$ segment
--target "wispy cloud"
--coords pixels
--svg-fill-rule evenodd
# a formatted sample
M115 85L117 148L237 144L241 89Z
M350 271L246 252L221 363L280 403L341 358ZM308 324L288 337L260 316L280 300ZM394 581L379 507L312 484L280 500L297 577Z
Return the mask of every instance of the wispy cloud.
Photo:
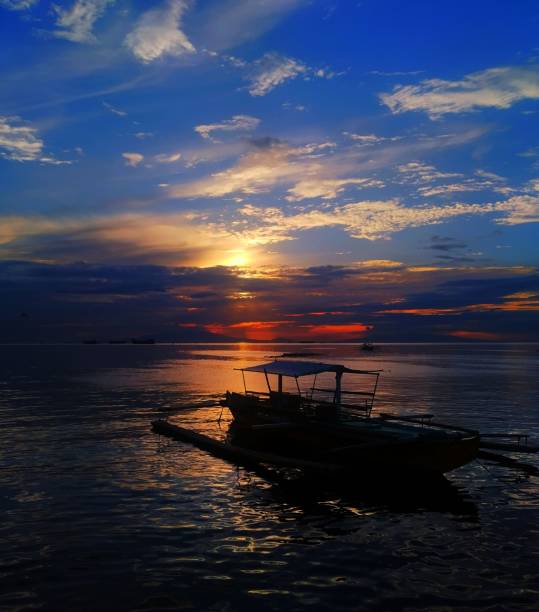
M365 146L377 144L388 141L391 142L397 141L403 138L400 136L388 137L384 137L373 134L360 134L348 132L344 131L343 135L360 145Z
M407 182L418 183L430 183L442 179L462 177L462 173L442 172L436 169L434 166L423 163L424 162L412 161L398 166L398 170Z
M103 102L103 107L113 114L114 114L118 116L124 117L128 115L128 113L122 110L117 108L110 104L106 102Z
M158 154L153 157L154 161L160 164L168 164L173 163L179 161L182 157L182 153L178 152L167 154Z
M528 99L539 99L539 72L536 66L528 67L499 67L477 72L467 75L461 80L453 81L438 79L423 80L419 85L396 86L392 93L380 94L381 101L395 114L411 111L425 111L432 120L449 113L458 113L474 111L483 108L507 109L517 102Z
M67 39L72 42L83 43L91 43L97 41L93 32L94 23L105 13L108 6L114 3L116 0L77 0L68 10L54 4L53 7L57 14L57 29L53 33L55 37Z
M231 119L222 121L218 123L197 125L194 129L202 138L215 141L212 137L212 133L218 131L218 132L243 131L250 131L256 129L260 123L260 119L246 115L234 115Z
M246 78L249 83L248 91L252 96L257 97L264 96L277 87L288 81L295 79L299 77L306 79L319 78L331 79L342 74L323 68L313 68L301 61L297 59L281 55L275 52L269 52L257 60L247 65L246 74Z
M125 166L135 167L139 165L144 159L144 155L136 152L125 152L121 154L125 161Z
M70 164L73 162L66 160L59 160L49 154L44 154L44 141L39 137L37 129L25 123L19 117L4 117L0 116L0 156L13 161L26 162L37 161L48 164L55 165Z
M347 187L383 187L383 182L367 177L347 176L353 164L341 158L333 159L331 153L336 144L331 142L313 143L295 147L276 141L262 139L253 143L255 148L242 156L234 166L203 178L170 187L168 193L170 197L196 198L201 197L215 198L233 194L253 194L266 193L277 187L284 187L288 189L286 198L291 202L311 198L333 199Z
M20 11L27 10L35 5L40 0L0 0L0 6L14 11Z
M253 96L264 96L278 86L289 80L294 79L301 75L305 75L309 72L309 68L303 63L298 60L280 55L276 53L268 53L254 63L247 78L250 82L249 89L249 93Z
M168 55L177 56L194 53L195 48L181 28L181 20L189 5L186 0L169 0L159 8L148 11L140 17L134 30L128 34L125 40L126 46L130 49L137 59L146 64Z
M368 74L379 76L387 77L400 76L414 76L420 74L424 72L423 70L407 71L391 71L372 70Z
M238 46L248 40L256 38L275 25L279 20L295 9L309 2L309 0L266 0L262 1L244 0L219 0L219 2L210 3L209 9L204 12L200 30L200 37L204 40L207 47L214 50L221 50Z
M347 187L353 186L357 188L381 188L385 186L383 182L376 179L360 178L327 179L319 178L310 178L312 179L301 180L288 190L288 196L285 197L289 201L296 201L319 198L323 200L328 200L335 199L344 192Z

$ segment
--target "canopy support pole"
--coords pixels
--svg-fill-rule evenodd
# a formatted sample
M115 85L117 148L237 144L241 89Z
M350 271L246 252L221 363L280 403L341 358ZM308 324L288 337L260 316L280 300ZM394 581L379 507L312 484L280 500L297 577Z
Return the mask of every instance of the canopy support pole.
M269 380L268 375L266 370L264 370L264 373L266 381L268 388L269 393L271 394L271 386Z

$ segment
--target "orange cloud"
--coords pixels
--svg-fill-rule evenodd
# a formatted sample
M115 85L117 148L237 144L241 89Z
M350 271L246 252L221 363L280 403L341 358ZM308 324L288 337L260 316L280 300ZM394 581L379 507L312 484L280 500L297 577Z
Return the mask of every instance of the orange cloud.
M218 335L224 335L248 340L269 341L282 337L292 340L353 340L372 330L372 326L360 323L315 325L297 325L289 321L246 321L227 325L215 323L204 325L205 330Z
M459 338L474 340L495 341L500 341L507 338L502 334L491 332L485 332L473 331L461 330L457 330L449 333L448 335Z

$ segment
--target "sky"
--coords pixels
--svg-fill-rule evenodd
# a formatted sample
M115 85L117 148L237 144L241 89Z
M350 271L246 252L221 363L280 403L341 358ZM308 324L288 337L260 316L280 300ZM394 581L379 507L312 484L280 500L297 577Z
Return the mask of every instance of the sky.
M151 0L0 0L0 342L106 339L154 337L161 340L220 341L539 341L539 9L536 0L451 0Z

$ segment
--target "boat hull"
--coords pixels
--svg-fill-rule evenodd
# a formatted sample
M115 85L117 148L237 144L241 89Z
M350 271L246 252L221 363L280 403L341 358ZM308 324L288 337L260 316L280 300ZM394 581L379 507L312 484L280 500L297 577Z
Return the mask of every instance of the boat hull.
M470 462L476 457L479 449L479 435L440 431L419 426L388 423L380 419L356 419L348 422L334 411L332 415L326 411L322 416L312 415L308 416L296 409L274 406L270 402L239 394L229 394L225 403L229 408L234 418L230 431L231 439L237 444L252 448L319 461L326 461L339 464L346 470L390 473L394 475L403 473L444 474Z

